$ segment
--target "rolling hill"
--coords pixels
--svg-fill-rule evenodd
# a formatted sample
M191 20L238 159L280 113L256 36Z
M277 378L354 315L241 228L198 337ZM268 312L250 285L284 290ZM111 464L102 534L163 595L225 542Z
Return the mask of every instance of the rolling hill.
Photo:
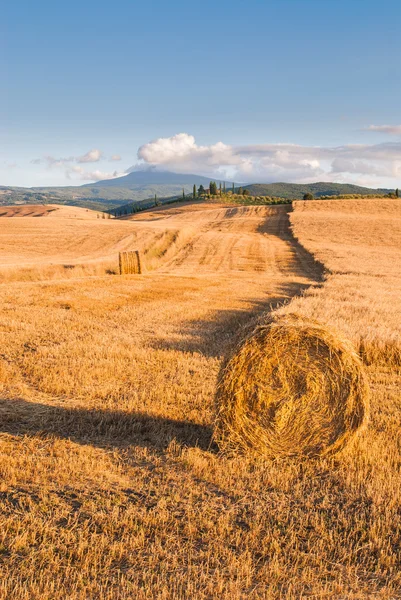
M149 170L134 171L122 177L79 186L59 187L39 187L29 188L0 186L0 205L17 204L57 203L80 206L98 210L119 206L125 201L139 201L154 197L155 193L159 198L167 198L181 194L183 189L188 193L192 192L193 185L208 187L211 178L193 174L182 174Z
M29 188L0 186L0 205L23 204L64 204L83 207L98 210L113 209L123 204L141 201L153 198L156 194L160 200L170 198L181 195L183 188L187 194L192 192L193 185L208 187L212 178L194 174L183 174L149 169L140 171L133 171L122 177L79 186L57 187L37 187ZM290 199L301 199L305 193L312 193L316 198L328 195L359 194L371 195L387 193L391 190L367 188L350 184L344 184L325 182L306 184L282 183L256 183L243 186L250 191L251 196L269 196Z
M393 190L385 189L376 189L359 186L351 184L347 184L327 182L320 182L308 184L281 183L271 183L267 184L261 183L257 183L244 186L245 190L247 188L252 196L267 196L284 198L289 199L302 199L303 195L307 193L311 193L317 198L323 196L346 195L350 194L371 195L388 193Z

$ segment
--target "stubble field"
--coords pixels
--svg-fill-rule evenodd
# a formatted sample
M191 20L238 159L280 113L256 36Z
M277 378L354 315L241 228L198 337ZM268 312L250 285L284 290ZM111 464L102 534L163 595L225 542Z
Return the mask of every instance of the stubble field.
M370 200L295 203L293 212L287 207L237 207L201 204L157 209L124 220L102 219L84 209L28 207L36 213L18 218L13 208L0 217L0 571L0 597L8 600L93 599L202 599L401 598L401 438L400 358L401 286L401 201ZM350 338L366 362L372 390L370 425L352 447L332 459L257 461L243 457L222 457L213 441L214 402L217 374L240 331L261 315L276 309L300 313L340 329ZM117 276L118 251L139 248L145 268L143 275Z

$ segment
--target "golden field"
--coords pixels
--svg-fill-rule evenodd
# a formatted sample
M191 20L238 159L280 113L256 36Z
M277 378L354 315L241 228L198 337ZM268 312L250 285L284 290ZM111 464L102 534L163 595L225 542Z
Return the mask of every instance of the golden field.
M352 340L367 363L389 363L401 367L401 200L369 200L340 201L296 202L294 212L291 217L294 233L301 242L325 267L328 272L322 289L312 289L306 294L307 299L297 299L292 306L296 311L325 323L334 324Z
M0 505L0 599L14 600L227 599L395 599L401 597L401 400L400 393L401 201L367 200L296 202L293 207L247 207L198 204L155 209L126 219L100 219L94 212L67 207L38 207L2 209L0 220ZM277 307L280 312L297 312L340 330L354 343L366 362L372 394L370 424L353 445L333 458L262 460L221 456L213 441L217 372L242 327ZM119 251L139 249L146 271L141 275L117 275Z

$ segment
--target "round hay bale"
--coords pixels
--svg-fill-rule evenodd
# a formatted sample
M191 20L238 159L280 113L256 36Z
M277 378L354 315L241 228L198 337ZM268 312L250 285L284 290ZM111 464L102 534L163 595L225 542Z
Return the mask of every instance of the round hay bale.
M369 404L369 389L361 361L350 343L340 336L315 322L293 314L272 318L256 328L252 334L243 341L221 370L216 394L217 410L217 423L214 437L221 449L226 452L246 452L272 458L281 456L324 455L337 452L345 446L367 421Z

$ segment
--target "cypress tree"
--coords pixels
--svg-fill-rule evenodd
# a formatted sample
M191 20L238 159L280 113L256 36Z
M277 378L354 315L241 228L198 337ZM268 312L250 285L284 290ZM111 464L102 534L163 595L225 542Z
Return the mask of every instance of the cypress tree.
M185 192L183 187L182 194L182 198L184 202L185 200Z
M235 186L233 181L232 186L232 193L235 194Z
M196 184L194 184L193 187L193 199L196 199L197 194L196 191Z
M217 186L216 182L212 181L210 183L209 192L210 190L210 195L217 195Z
M219 193L221 197L222 194L222 185L220 181L219 188Z

